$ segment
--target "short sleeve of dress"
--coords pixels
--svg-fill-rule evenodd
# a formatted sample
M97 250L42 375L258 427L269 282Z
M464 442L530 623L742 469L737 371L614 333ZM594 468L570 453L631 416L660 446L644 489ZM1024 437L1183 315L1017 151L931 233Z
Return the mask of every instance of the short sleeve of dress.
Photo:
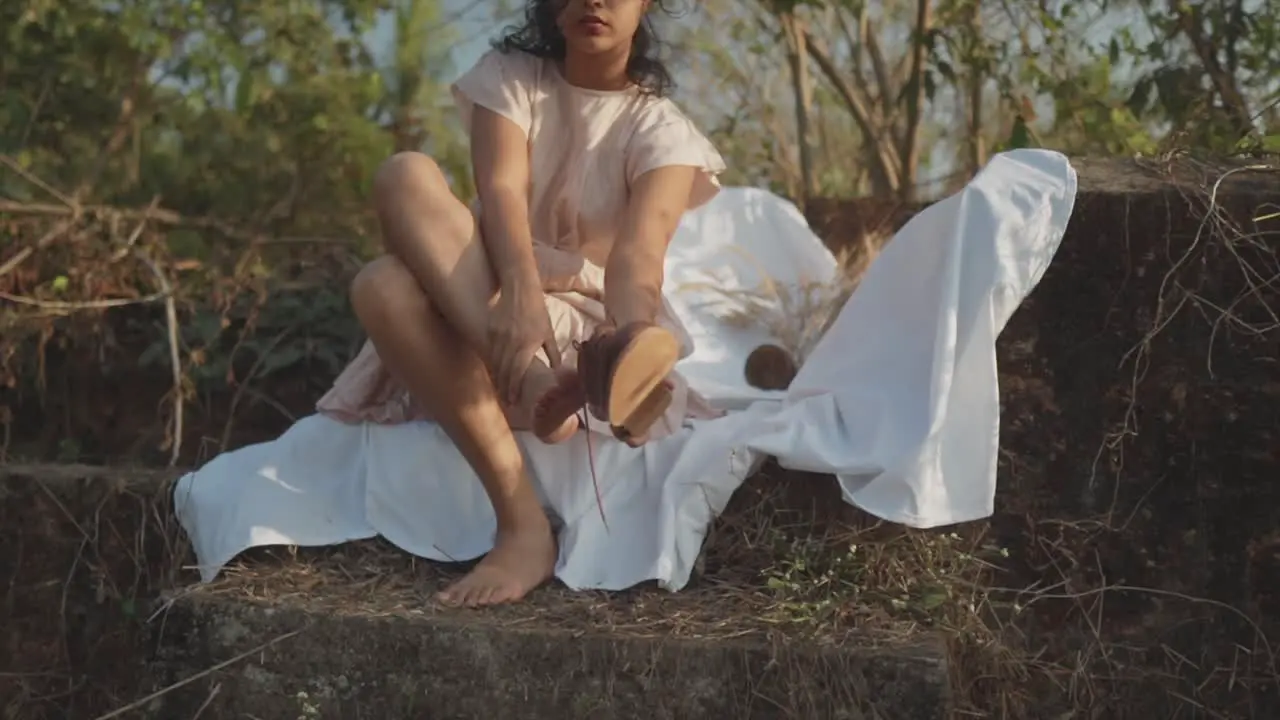
M639 177L652 170L668 166L692 166L700 171L691 195L689 209L700 207L714 197L720 189L718 177L726 168L723 158L707 138L674 106L664 103L665 107L646 114L640 121L629 143L626 158L626 176L628 185L633 184Z
M536 59L520 51L502 52L495 49L485 53L470 70L465 73L452 85L451 90L465 125L469 127L474 106L479 105L499 114L515 123L528 135L532 125L532 93L536 80Z

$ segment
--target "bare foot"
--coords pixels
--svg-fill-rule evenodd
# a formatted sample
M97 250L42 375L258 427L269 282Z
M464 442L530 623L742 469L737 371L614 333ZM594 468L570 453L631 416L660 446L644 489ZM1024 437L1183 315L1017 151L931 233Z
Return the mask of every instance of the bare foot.
M554 444L567 440L581 427L577 413L583 405L576 372L566 368L552 370L536 360L525 375L522 397L528 405L533 432L545 443Z
M530 522L528 526L505 532L500 531L494 547L470 573L438 594L437 598L443 603L452 606L480 607L517 601L550 578L557 558L558 548L548 522L543 514L541 524Z

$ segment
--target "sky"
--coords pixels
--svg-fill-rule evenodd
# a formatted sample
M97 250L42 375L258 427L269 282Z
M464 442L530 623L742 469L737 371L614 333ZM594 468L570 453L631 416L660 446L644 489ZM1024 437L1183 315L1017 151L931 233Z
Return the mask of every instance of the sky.
M499 4L494 0L443 0L443 18L451 22L461 40L452 51L455 77L473 65L489 45L489 41L509 22L519 16L512 14L507 14L508 22L496 22L492 19L494 6ZM390 48L394 34L392 17L384 15L369 39L369 45L380 58L384 49Z

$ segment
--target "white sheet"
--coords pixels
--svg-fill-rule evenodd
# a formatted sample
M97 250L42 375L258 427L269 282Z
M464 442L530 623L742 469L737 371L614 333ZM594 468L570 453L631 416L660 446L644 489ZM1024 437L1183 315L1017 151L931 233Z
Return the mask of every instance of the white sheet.
M666 293L694 336L698 348L680 367L694 387L733 412L720 419L693 423L678 434L636 450L598 435L592 438L610 532L605 530L596 508L583 435L556 447L522 436L532 475L548 507L563 520L557 576L571 588L622 589L653 578L672 591L685 586L709 525L746 477L770 454L786 467L836 474L846 500L881 518L921 528L979 519L991 513L996 480L999 411L995 343L999 331L1048 268L1075 204L1076 176L1065 156L1048 151L1022 150L998 155L963 191L927 209L909 222L880 254L787 393L756 391L742 379L745 356L768 332L731 327L718 318L726 296L714 289L754 288L766 267L775 284L833 280L836 264L792 205L761 190L731 188L683 222L668 259ZM495 519L479 483L443 432L432 423L350 426L313 415L300 421L277 440L228 452L182 478L174 490L178 517L193 543L204 581L212 580L228 560L249 547L270 544L327 545L380 534L410 553L436 560L473 559L491 548Z

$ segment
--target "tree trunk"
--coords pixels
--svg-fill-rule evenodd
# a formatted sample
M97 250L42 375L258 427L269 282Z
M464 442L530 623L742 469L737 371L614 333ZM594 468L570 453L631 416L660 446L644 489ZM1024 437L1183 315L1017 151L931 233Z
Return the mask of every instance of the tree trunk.
M860 96L856 87L842 75L830 53L811 35L806 35L806 47L820 69L847 107L862 134L868 162L872 186L872 195L881 196L897 194L899 186L899 170L902 162L897 154L896 140L893 133L882 126L879 118L873 117L870 100Z
M919 134L925 97L924 86L924 75L926 55L926 45L930 30L932 9L931 0L917 0L915 35L912 48L910 78L908 82L907 117L902 139L901 164L899 192L901 200L909 202L915 200L917 171L919 163Z
M983 135L983 90L985 78L985 67L978 54L982 36L981 25L981 0L970 0L969 24L971 34L970 65L968 95L969 112L968 117L968 167L970 178L977 173L985 163L986 155L985 141Z
M780 19L787 38L796 116L797 136L801 170L801 183L800 204L802 211L808 200L816 193L812 152L813 148L811 128L812 86L808 70L808 57L807 40L803 22L791 12L782 15Z

